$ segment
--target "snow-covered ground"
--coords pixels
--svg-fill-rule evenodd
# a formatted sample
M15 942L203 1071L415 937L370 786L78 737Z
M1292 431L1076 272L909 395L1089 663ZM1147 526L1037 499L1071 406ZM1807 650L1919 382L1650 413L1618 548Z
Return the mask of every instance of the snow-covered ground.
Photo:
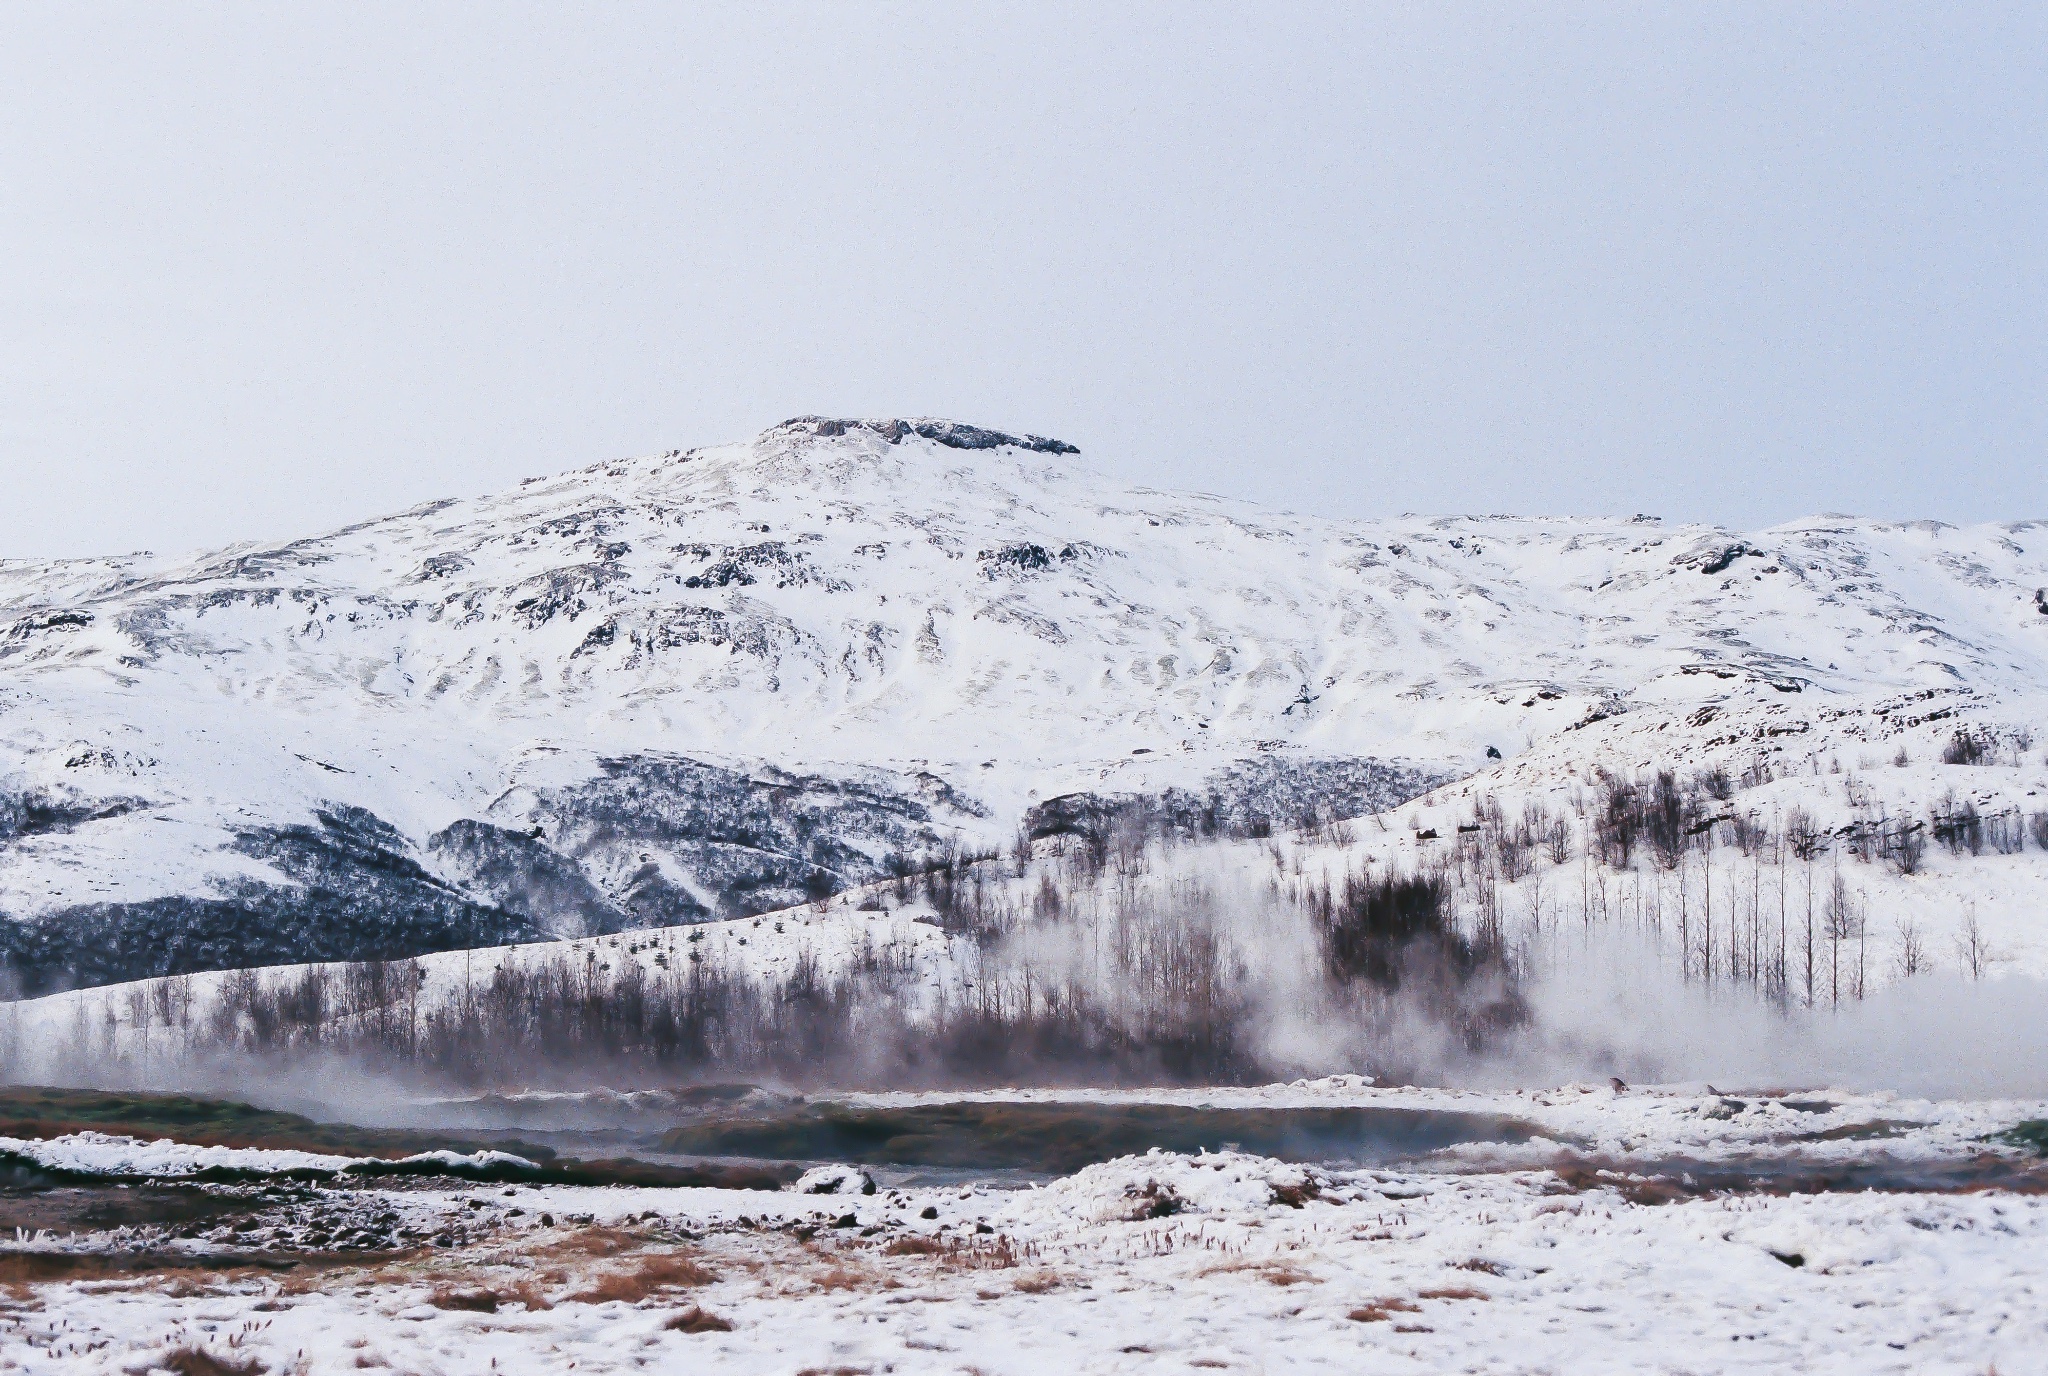
M884 1188L871 1195L548 1187L318 1187L288 1207L348 1211L420 1237L445 1225L441 1243L328 1259L296 1270L177 1269L176 1256L277 1255L277 1232L255 1225L171 1238L142 1231L18 1239L10 1253L152 1252L155 1271L14 1285L0 1310L0 1369L139 1373L189 1347L268 1371L617 1372L656 1370L1042 1373L1213 1370L1371 1372L2034 1372L2048 1370L2048 1198L2018 1191L1784 1194L1765 1189L1654 1202L1623 1173L1593 1178L1555 1168L1552 1162L1443 1158L1396 1170L1331 1171L1234 1153L1124 1157L1038 1187ZM1799 1100L1578 1086L1492 1098L1329 1082L1196 1096L1223 1103L1494 1105L1626 1154L1910 1161L2022 1158L1978 1138L2045 1107L1834 1094ZM133 1164L134 1148L77 1139L34 1148L74 1165L97 1154L113 1168ZM1907 1124L1896 1138L1842 1134L1857 1123Z

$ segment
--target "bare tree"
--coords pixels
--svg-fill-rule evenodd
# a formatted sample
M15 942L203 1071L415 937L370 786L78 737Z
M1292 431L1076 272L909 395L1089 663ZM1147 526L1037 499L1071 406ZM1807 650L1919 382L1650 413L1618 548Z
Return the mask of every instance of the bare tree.
M1841 948L1844 942L1856 939L1859 947L1856 980L1850 991L1852 997L1860 997L1861 949L1864 924L1838 867L1831 880L1823 921L1823 932L1829 944L1829 973L1831 1006L1838 1007L1843 993L1842 983Z
M1909 979L1921 974L1931 966L1923 937L1916 923L1910 918L1900 918L1897 925L1898 949L1896 964L1900 978Z
M1981 980L1990 959L1989 950L1977 914L1975 904L1972 903L1955 939L1955 943L1959 964L1972 980Z
M1925 833L1921 823L1901 821L1887 836L1885 849L1895 869L1901 876L1910 876L1918 872L1922 864L1926 847Z

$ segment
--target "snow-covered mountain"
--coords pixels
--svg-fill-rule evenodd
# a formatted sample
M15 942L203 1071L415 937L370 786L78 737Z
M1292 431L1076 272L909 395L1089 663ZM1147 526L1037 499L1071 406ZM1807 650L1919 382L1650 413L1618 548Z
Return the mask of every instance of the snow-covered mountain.
M2027 722L2048 723L2048 521L1972 528L1820 518L1747 534L1650 518L1330 520L1112 483L1067 445L946 422L803 419L744 444L603 464L476 500L441 502L311 539L202 554L0 564L0 949L28 989L201 968L386 954L681 922L777 907L882 875L892 857L1003 843L1072 814L1072 796L1166 793L1226 829L1377 810L1481 769L1546 776L1601 760L1626 765L1802 754L1983 724L2020 743Z

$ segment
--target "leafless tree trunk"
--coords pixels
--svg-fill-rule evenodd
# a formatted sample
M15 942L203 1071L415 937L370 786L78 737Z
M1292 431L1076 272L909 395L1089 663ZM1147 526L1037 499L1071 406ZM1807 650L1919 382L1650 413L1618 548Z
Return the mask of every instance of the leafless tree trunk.
M1989 951L1973 902L1955 941L1960 966L1973 981L1981 979L1989 962Z
M1901 918L1897 926L1899 946L1897 961L1898 975L1904 979L1910 979L1928 969L1930 965L1922 936L1916 924L1909 918Z

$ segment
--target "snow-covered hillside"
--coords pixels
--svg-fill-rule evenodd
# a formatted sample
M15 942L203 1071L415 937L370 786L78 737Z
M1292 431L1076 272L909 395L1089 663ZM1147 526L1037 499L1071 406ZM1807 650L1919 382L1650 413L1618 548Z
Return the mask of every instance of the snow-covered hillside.
M1530 785L1594 762L1687 764L1909 749L1926 758L1962 724L2023 755L2048 695L2048 522L1972 528L1821 518L1748 534L1655 521L1474 518L1335 521L1114 484L1065 445L940 422L805 420L778 425L749 444L608 463L472 501L438 503L313 539L202 554L0 565L0 947L29 988L302 958L351 958L683 922L775 908L882 876L891 857L1005 843L1052 798L1184 789L1228 824L1374 812L1493 764Z

